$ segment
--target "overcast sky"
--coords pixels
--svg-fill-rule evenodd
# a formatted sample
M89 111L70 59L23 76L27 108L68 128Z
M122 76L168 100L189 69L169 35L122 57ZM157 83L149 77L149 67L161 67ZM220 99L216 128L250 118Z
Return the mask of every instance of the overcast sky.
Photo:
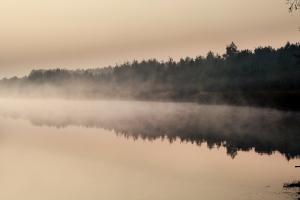
M234 40L240 49L248 48L252 49L257 46L270 45L276 47L284 45L287 41L300 42L300 12L289 13L285 0L220 0L216 1L208 0L28 0L24 1L16 0L0 0L0 77L17 75L21 76L26 74L33 68L84 68L101 67L135 59L139 60L148 58L167 59L171 57L176 58L188 56L205 55L210 49L216 52L223 53L226 45Z

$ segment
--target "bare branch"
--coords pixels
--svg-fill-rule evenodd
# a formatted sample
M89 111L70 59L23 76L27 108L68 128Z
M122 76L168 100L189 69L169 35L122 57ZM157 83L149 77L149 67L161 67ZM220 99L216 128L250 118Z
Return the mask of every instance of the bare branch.
M287 0L287 5L288 3L289 7L290 12L300 9L300 0Z

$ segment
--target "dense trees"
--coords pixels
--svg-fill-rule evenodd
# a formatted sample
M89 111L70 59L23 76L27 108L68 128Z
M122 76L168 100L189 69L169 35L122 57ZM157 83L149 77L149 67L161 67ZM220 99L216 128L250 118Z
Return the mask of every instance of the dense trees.
M294 104L285 98L296 100L299 98L300 84L300 67L299 63L300 47L300 43L292 44L288 43L283 47L276 49L269 47L258 47L254 51L246 50L238 50L236 44L232 43L226 47L226 53L222 56L209 52L205 57L201 56L194 58L186 57L176 62L171 59L159 62L155 59L129 62L112 67L82 70L67 70L63 69L47 70L34 70L26 77L19 79L6 79L1 81L2 85L9 85L18 84L22 87L29 85L39 85L37 86L48 85L54 86L61 90L67 88L67 94L80 94L87 96L125 97L145 99L201 100L199 101L210 102L222 101L235 103L243 99L257 103L256 99L265 99L258 104L270 104L269 100L285 102ZM300 103L293 102L295 105ZM282 99L283 95L287 95Z

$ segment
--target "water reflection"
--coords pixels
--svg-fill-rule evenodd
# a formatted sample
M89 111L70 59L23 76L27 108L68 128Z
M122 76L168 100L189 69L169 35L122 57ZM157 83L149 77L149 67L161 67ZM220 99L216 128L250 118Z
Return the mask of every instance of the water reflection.
M262 109L246 107L222 106L208 106L186 103L164 103L142 102L118 101L84 101L50 100L22 100L0 99L0 115L8 117L30 120L34 125L41 126L53 126L59 128L63 128L69 126L78 126L102 128L110 130L114 130L116 134L121 135L128 138L149 140L166 139L172 142L176 140L193 143L200 145L205 142L209 148L218 147L225 147L228 155L234 158L239 151L248 151L254 149L255 152L262 154L271 154L277 151L284 155L288 159L300 157L300 113L284 112L268 109Z

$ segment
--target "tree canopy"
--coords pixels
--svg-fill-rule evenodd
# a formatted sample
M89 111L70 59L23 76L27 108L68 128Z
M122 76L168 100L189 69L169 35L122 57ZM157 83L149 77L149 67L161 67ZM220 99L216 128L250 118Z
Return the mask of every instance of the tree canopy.
M253 50L239 50L236 44L233 42L226 47L225 55L221 56L210 51L206 56L200 56L193 58L187 57L175 62L172 58L166 61L160 61L153 59L138 61L128 62L112 67L111 66L103 68L80 70L53 69L51 70L34 70L27 76L20 78L2 79L0 86L8 88L12 86L22 88L18 91L27 91L26 87L36 89L45 86L49 86L53 87L63 95L81 95L87 97L126 97L144 99L200 100L210 102L214 102L220 99L234 103L240 99L252 100L256 103L259 98L262 104L268 104L268 100L273 101L277 100L281 103L299 106L296 100L300 100L300 66L299 62L300 48L300 43L292 44L288 43L283 47L276 49L269 47L259 47ZM287 102L286 98L291 99ZM291 102L292 98L295 102Z

